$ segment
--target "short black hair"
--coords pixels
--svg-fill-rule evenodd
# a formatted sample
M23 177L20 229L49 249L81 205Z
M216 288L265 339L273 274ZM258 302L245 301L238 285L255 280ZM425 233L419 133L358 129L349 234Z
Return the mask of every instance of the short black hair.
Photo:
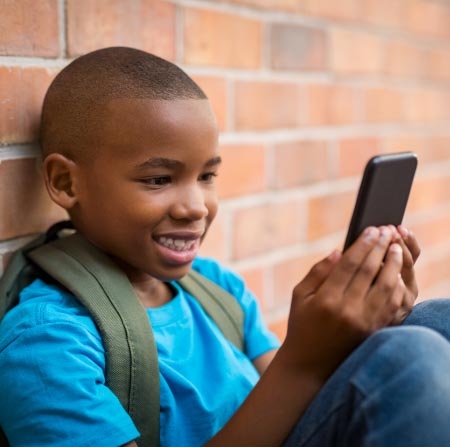
M42 110L40 132L40 144L44 156L52 152L58 152L74 157L89 137L89 132L95 130L102 118L102 107L112 100L126 98L166 100L185 99L207 99L206 95L198 85L178 66L153 54L137 49L125 47L111 47L94 51L77 58L68 65L55 77L46 94Z

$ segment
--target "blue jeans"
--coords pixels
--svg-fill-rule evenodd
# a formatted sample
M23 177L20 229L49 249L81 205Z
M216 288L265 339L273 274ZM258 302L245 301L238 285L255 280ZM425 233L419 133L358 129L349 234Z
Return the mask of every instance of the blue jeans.
M423 302L417 305L402 326L383 329L372 335L349 356L330 378L308 408L286 441L283 447L450 447L450 298Z

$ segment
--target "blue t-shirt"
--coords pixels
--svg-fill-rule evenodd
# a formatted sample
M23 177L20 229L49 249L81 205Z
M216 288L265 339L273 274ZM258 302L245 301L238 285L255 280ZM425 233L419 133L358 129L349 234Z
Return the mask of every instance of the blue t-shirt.
M87 310L70 294L55 286L37 280L21 292L20 303L6 315L0 326L0 424L14 447L119 446L137 438L139 434L132 421L115 396L105 384L105 353L99 333ZM223 335L194 298L174 283L178 293L170 302L158 308L147 310L153 329L158 351L160 372L161 446L200 446L213 436L233 414L260 378L251 361L257 357L279 345L278 341L265 325L255 298L246 288L241 279L212 260L200 258L194 262L194 268L233 294L244 310L245 354L236 349Z

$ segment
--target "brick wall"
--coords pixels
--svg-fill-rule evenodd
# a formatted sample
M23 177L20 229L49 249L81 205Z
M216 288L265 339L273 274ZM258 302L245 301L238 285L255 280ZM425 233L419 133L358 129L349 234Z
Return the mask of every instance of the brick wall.
M450 282L450 2L443 0L183 0L168 1L126 0L0 0L0 267L6 265L10 252L64 214L49 203L42 186L35 138L43 94L54 75L75 56L100 47L120 44L142 48L180 64L200 83L212 101L222 133L221 139L224 167L218 183L223 206L202 253L215 256L241 273L259 297L266 315L273 328L283 337L292 287L314 263L333 248L342 245L364 162L374 153L413 150L419 155L420 164L405 222L419 235L424 251L418 266L422 299L449 294Z

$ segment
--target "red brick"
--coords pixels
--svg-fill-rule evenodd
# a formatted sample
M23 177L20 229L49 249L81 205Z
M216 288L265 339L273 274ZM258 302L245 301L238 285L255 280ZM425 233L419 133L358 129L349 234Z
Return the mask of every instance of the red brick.
M294 187L311 184L328 178L329 174L329 167L327 142L321 141L295 141L293 142L280 143L275 146L274 167L274 187L278 189Z
M117 0L67 0L67 27L68 51L70 56L76 56L99 48L111 46L125 46L136 47L170 60L175 60L175 6L169 2L155 0L128 2Z
M342 125L354 123L358 121L358 105L359 88L342 85L316 84L307 86L308 124L315 126L326 125Z
M221 131L225 130L227 121L227 88L225 79L217 77L199 76L193 76L193 78L203 90L208 97L213 108L219 128Z
M400 77L407 77L418 78L422 77L425 70L425 51L421 48L409 43L402 41L390 41L386 46L386 55L384 72L391 76Z
M269 325L269 329L277 336L281 343L285 339L287 331L287 316L285 319L279 320L275 322L270 323Z
M234 100L235 106L235 128L238 130L266 130L280 128L295 128L305 123L305 116L304 93L302 87L294 83L278 83L250 81L242 81L236 83Z
M450 31L449 27L450 19L450 9L448 4L438 2L434 2L426 0L410 0L409 7L405 10L406 20L406 28L410 31L422 35L436 37L450 37Z
M236 15L214 11L191 9L185 9L184 14L184 62L188 64L244 68L258 68L261 64L262 32L262 26L261 22Z
M279 201L275 203L269 203L248 208L237 210L234 217L233 227L234 231L233 250L233 259L241 259L260 254L277 248L284 247L301 242L304 237L304 203L300 201L295 201L283 202Z
M267 183L267 164L264 147L256 145L238 145L234 146L223 146L221 149L221 155L223 163L220 169L217 181L219 197L224 198L233 197L246 194L250 194L263 191L266 187Z
M317 263L330 253L319 252L306 254L277 263L274 267L274 282L275 288L274 293L276 305L288 305L291 300L294 287L304 278L316 262Z
M365 120L370 123L386 123L391 122L395 123L404 121L406 113L405 108L405 101L403 92L399 90L380 87L368 88L364 96L364 102Z
M207 235L202 244L200 252L202 256L211 257L224 263L227 259L227 246L225 236L225 225L223 216L219 211L219 213L209 230Z
M363 3L359 0L340 0L339 2L327 0L301 0L307 13L317 16L322 16L328 18L346 20L355 20L359 17L360 3Z
M67 215L63 210L52 203L49 199L42 180L39 168L35 159L29 159L8 160L0 162L0 217L0 240L13 238L42 231L56 221L66 219Z
M434 247L438 248L444 245L448 245L450 242L450 233L449 228L450 216L450 212L446 212L436 215L436 213L431 213L428 219L420 221L414 224L411 224L409 228L413 231L423 250L427 251ZM410 223L406 214L405 221L406 227Z
M363 32L338 29L331 31L331 69L339 74L375 74L382 71L384 58L384 41L376 35ZM333 2L338 8L341 2Z
M0 36L0 55L38 56L47 57L58 57L60 50L58 32L58 0L41 0L37 2L33 0L0 0L0 27L1 31Z
M447 82L450 77L450 51L442 49L428 49L426 52L424 57L425 61L425 74L427 78L434 80Z
M380 140L374 137L368 138L350 138L339 141L339 162L337 170L338 177L355 176L361 176L363 172L366 162L373 156L382 152Z
M425 161L429 160L432 161L441 161L450 160L450 136L431 136L428 140L422 150L419 151L418 155L420 160Z
M435 207L440 207L449 202L448 193L450 189L450 176L437 176L422 178L420 175L422 167L419 163L416 176L412 188L407 209L407 213L411 213L422 212L433 209Z
M418 261L416 270L417 276L417 280L419 287L419 301L427 298L431 298L434 296L427 295L427 289L433 289L434 286L440 282L448 280L448 273L450 270L450 253L445 253L438 257L423 258ZM448 297L448 290L444 290L441 296Z
M395 135L389 136L383 139L383 143L385 148L387 152L410 151L417 153L423 150L423 149L426 144L427 138L422 136L406 135ZM424 151L426 156L431 155L431 152Z
M247 289L251 291L256 297L263 311L264 311L266 307L266 303L264 301L264 292L265 288L264 283L267 273L266 269L262 268L255 268L238 271L238 272L242 277L245 282Z
M387 152L402 151L411 151L416 153L419 161L419 165L430 162L450 160L450 137L440 136L428 136L401 135L397 136L390 136L383 141Z
M404 19L410 0L365 0L361 2L360 21L384 27L396 29L402 29L404 26Z
M325 70L327 67L327 61L328 51L325 32L321 30L303 26L279 23L271 25L271 45L270 49L271 55L271 67L275 69L288 70Z
M244 5L254 7L260 9L270 9L278 11L287 11L294 12L300 10L300 4L299 0L219 0L223 3L231 3L240 5Z
M14 143L30 141L36 139L38 131L42 102L47 88L56 72L42 68L26 67L0 67L0 103L2 107L0 111L0 143Z
M419 124L436 122L449 119L450 117L450 110L449 106L450 96L447 89L429 88L423 88L409 89L405 94L405 107L406 119L410 122L419 123Z
M328 195L310 198L308 206L308 240L314 240L322 238L334 233L345 230L348 226L356 197L356 190L351 192L335 193L331 191Z
M384 138L379 138L380 142L380 147L378 151L380 153L382 152L387 154L392 153L398 153L408 151L416 152L414 151L419 150L417 145L420 144L420 137L416 137L412 136L396 138L391 136ZM412 146L406 146L403 144L407 141L410 142ZM426 140L429 137L425 137ZM431 156L431 153L427 154ZM396 145L392 145L396 143Z

